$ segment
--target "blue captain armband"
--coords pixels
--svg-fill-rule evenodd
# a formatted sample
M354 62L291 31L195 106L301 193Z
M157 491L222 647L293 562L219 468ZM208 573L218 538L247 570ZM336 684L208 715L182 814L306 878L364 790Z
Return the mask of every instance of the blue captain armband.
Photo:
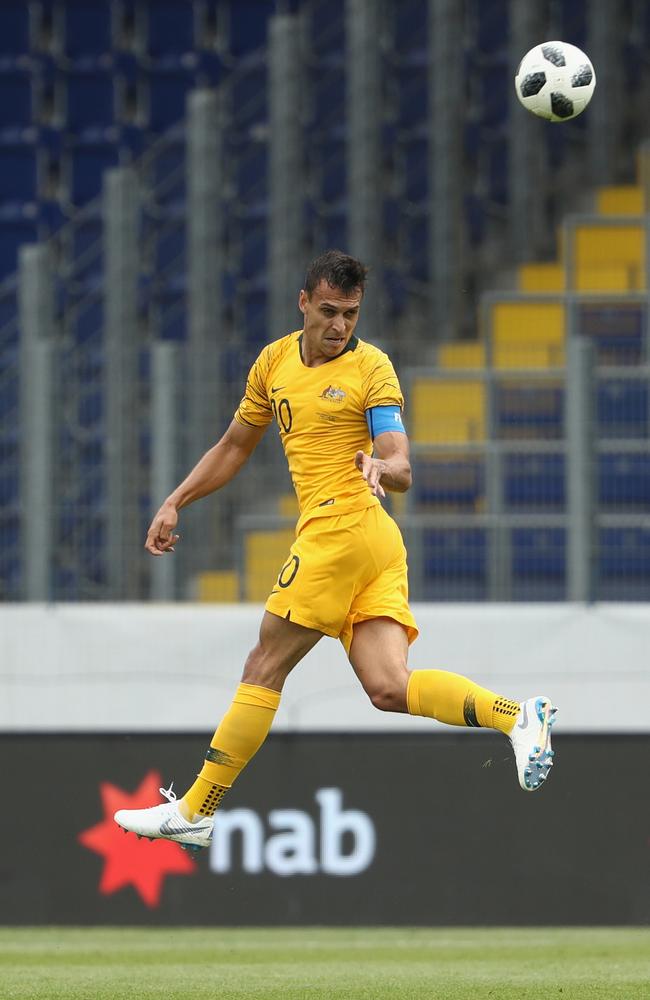
M383 405L369 408L365 412L371 439L373 440L380 434L389 431L401 433L406 433L402 420L400 405Z

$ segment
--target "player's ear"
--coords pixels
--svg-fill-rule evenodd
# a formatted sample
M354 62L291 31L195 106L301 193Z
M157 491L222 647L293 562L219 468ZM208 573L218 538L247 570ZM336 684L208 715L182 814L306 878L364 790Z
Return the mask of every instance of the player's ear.
M298 303L300 311L304 314L305 310L306 303L308 299L308 295L304 289L301 289L299 296L299 300Z

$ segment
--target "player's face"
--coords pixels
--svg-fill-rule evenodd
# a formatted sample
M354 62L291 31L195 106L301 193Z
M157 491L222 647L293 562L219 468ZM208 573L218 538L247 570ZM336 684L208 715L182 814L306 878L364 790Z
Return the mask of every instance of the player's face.
M319 364L338 356L344 350L353 334L358 318L362 295L360 290L346 293L322 280L309 296L305 290L300 290L299 307L304 316L303 343L303 357L307 365Z

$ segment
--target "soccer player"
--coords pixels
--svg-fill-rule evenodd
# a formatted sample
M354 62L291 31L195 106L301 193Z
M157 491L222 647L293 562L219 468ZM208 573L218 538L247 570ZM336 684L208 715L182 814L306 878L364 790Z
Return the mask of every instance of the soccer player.
M295 539L266 604L257 644L246 659L242 680L208 747L201 771L180 800L169 790L160 789L168 801L144 810L119 810L114 817L122 828L150 838L167 838L194 850L211 842L214 812L233 783L269 733L287 675L324 635L340 638L361 685L377 709L425 716L452 725L493 728L507 735L513 747L519 783L527 792L540 788L552 767L551 731L555 710L546 696L535 696L521 703L496 694L460 675L435 669L408 671L408 648L419 632L408 604L406 551L397 525L380 504L386 490L404 492L412 485L408 440L402 420L403 397L394 368L385 353L354 336L368 270L357 260L334 249L317 258L309 267L298 305L304 317L304 328L265 346L251 369L243 398L227 431L166 500L152 520L144 547L157 557L174 550L179 510L225 486L248 460L271 422L276 421L301 509Z

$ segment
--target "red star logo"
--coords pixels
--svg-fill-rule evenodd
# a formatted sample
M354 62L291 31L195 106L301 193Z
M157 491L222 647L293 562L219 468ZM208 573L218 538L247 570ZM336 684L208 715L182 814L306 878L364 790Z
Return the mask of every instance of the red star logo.
M107 782L100 783L100 791L104 813L104 821L78 834L78 839L82 845L103 856L105 860L99 887L100 894L108 895L118 891L131 883L146 905L153 908L159 905L164 879L167 874L192 874L196 869L195 864L177 843L161 839L153 842L143 839L139 841L135 835L126 836L113 819L114 812L120 808L135 809L144 808L156 803L159 798L159 789L162 783L160 775L154 770L146 774L137 790L131 794Z

